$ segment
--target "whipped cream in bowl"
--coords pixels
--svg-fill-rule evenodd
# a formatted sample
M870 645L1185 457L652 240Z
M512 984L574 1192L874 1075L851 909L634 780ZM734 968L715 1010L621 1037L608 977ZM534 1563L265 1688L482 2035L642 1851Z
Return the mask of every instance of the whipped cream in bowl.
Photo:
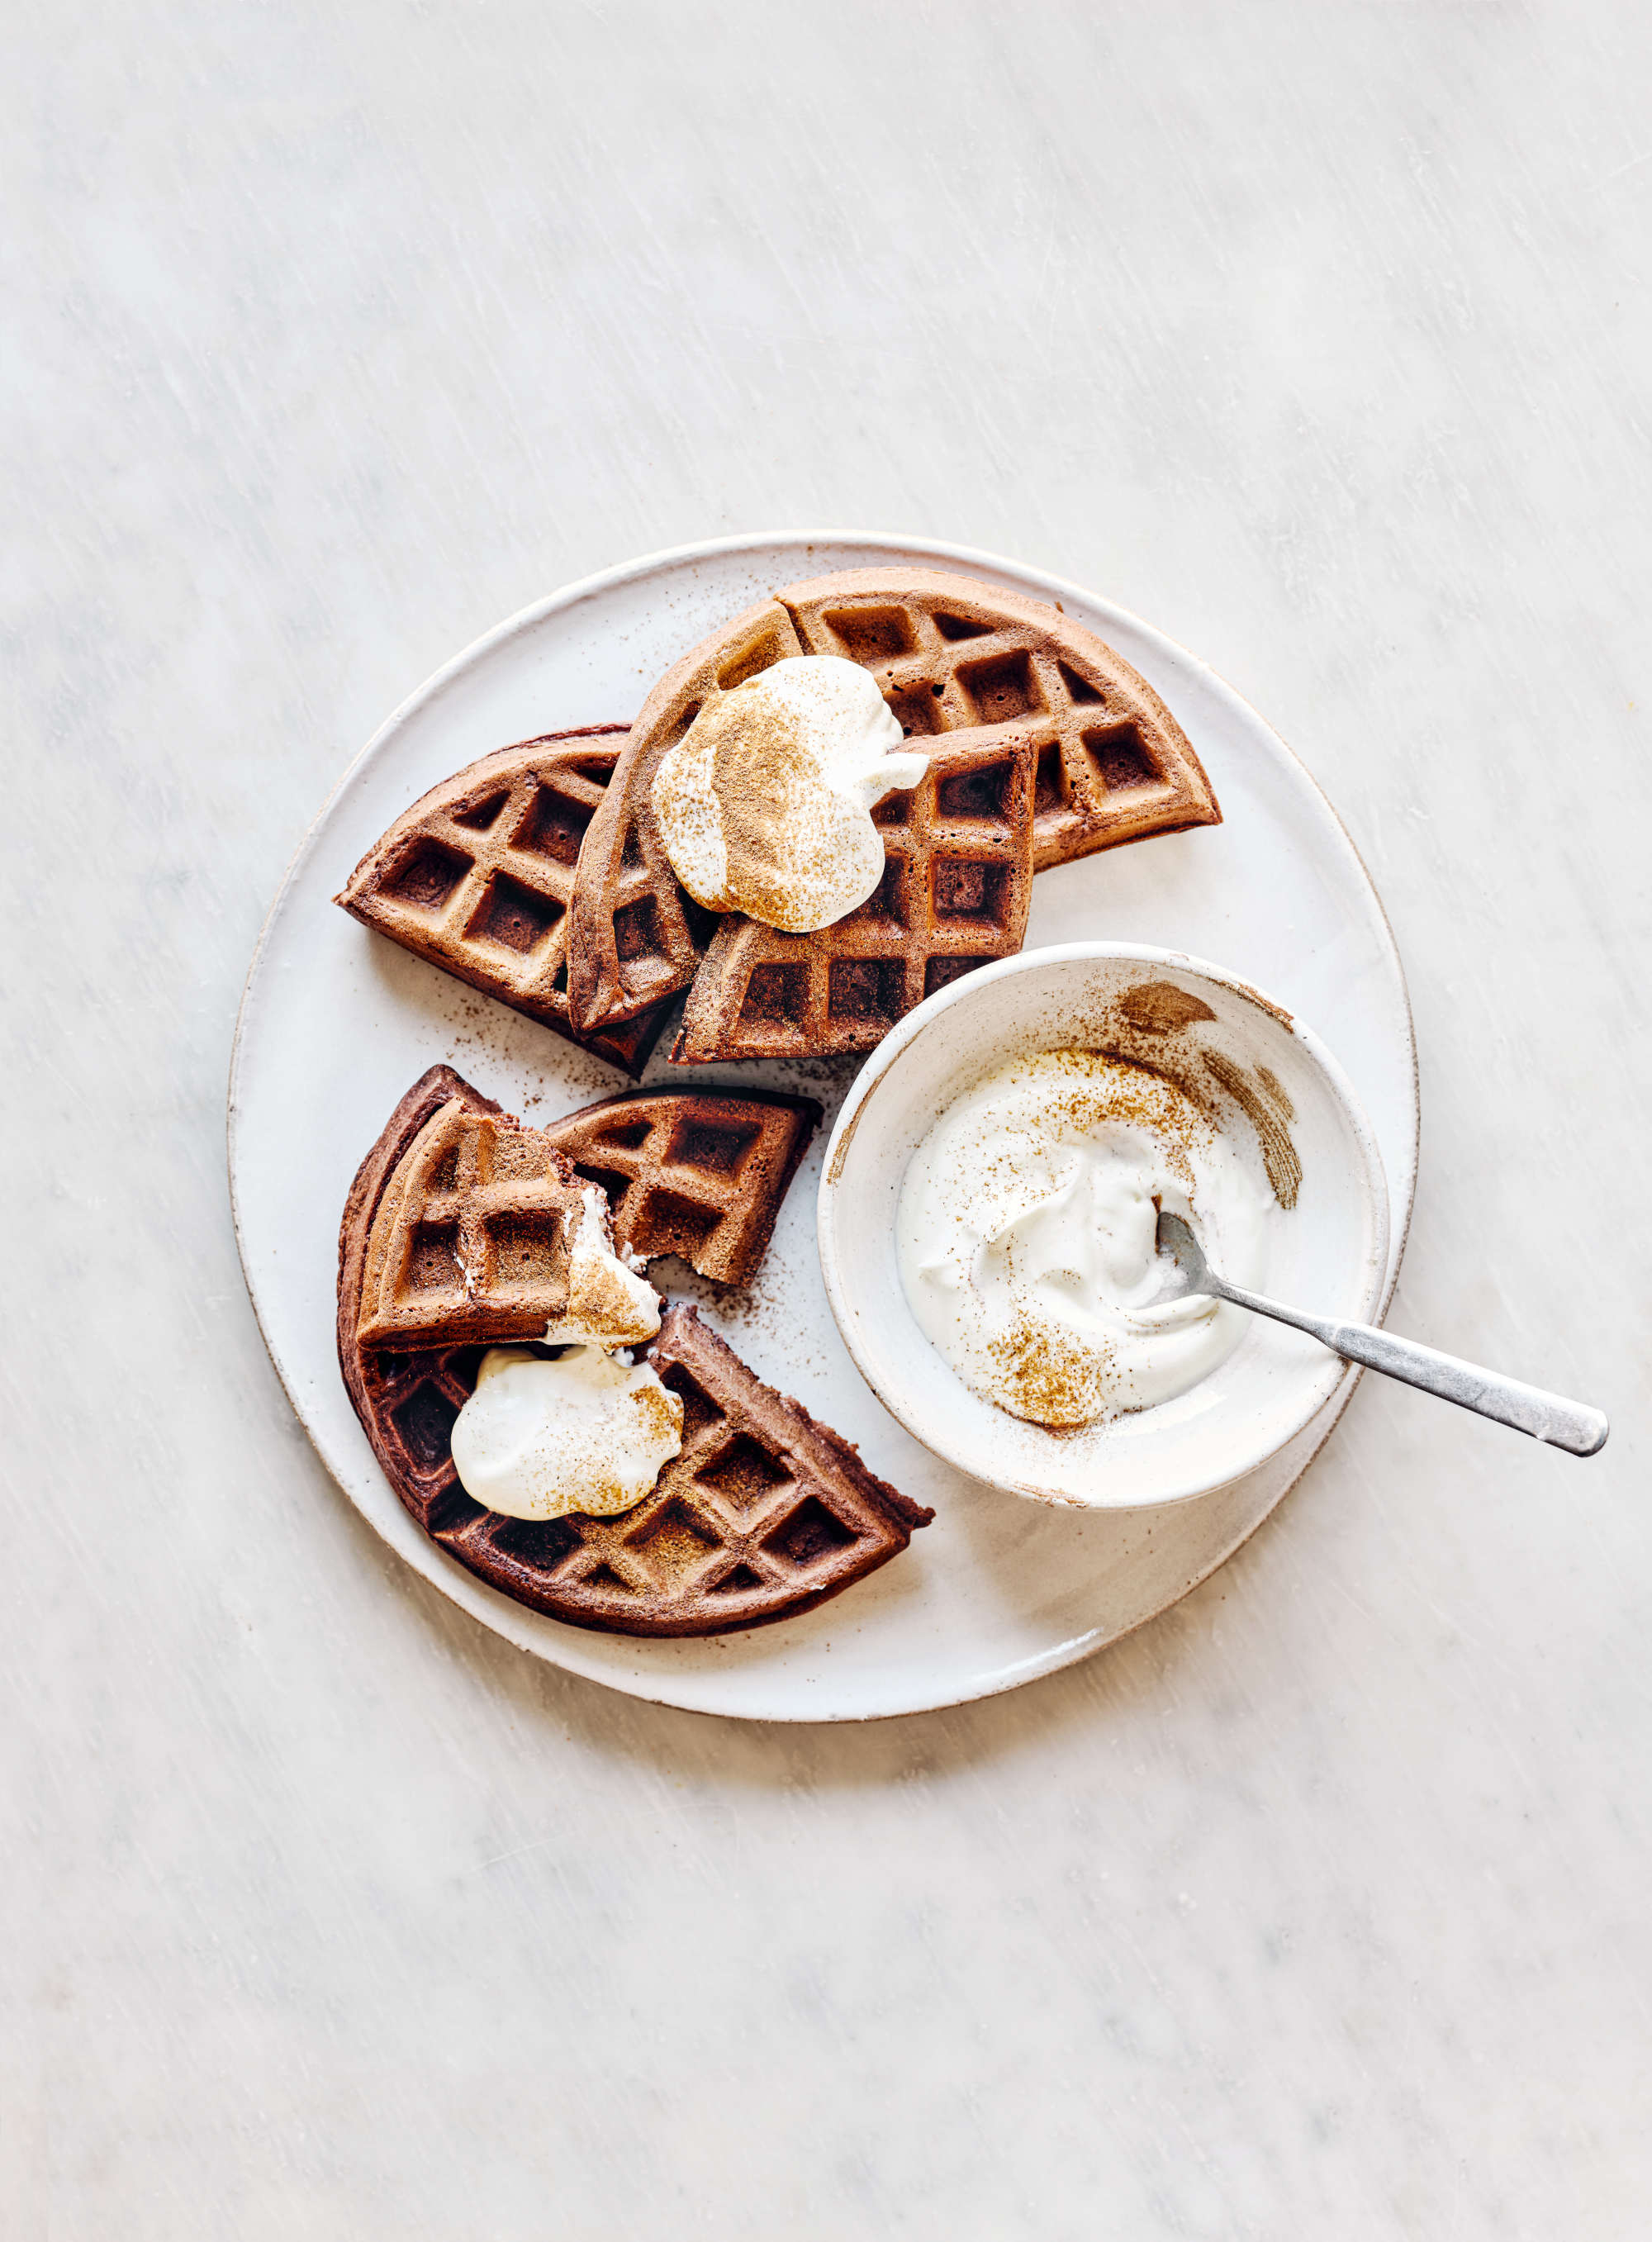
M954 1099L909 1162L897 1206L897 1248L903 1292L924 1334L975 1393L1015 1417L1056 1430L1092 1426L1172 1400L1209 1377L1244 1337L1244 1311L1193 1294L1158 1306L1163 1275L1155 1247L1158 1212L1166 1207L1195 1225L1213 1263L1253 1288L1265 1267L1268 1188L1235 1145L1172 1079L1100 1051L1079 1048L1032 1053L996 1068Z
M1307 1337L1202 1296L1162 1305L1154 1232L1161 1207L1191 1222L1214 1267L1253 1289L1356 1320L1374 1319L1386 1263L1387 1192L1373 1135L1338 1064L1304 1024L1232 975L1176 953L1114 943L1078 943L1024 953L980 970L926 1000L877 1048L845 1101L825 1158L818 1234L828 1298L850 1353L878 1398L916 1438L967 1474L1023 1496L1086 1507L1140 1507L1205 1494L1259 1466L1332 1405L1355 1373Z

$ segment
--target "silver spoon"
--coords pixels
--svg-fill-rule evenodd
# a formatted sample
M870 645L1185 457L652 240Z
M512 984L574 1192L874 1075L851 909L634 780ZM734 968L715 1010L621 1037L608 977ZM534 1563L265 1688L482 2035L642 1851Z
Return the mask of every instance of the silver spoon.
M1193 1293L1208 1293L1307 1332L1335 1353L1581 1457L1595 1454L1605 1445L1609 1427L1602 1413L1372 1327L1308 1315L1229 1284L1211 1269L1189 1225L1179 1216L1160 1211L1157 1233L1158 1252L1172 1264L1155 1306Z

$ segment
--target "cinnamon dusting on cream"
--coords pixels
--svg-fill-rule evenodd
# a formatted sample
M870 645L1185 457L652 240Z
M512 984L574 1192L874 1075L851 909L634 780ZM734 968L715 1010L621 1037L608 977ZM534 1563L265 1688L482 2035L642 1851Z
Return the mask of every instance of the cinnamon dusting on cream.
M704 705L682 738L661 759L650 790L656 823L673 870L694 899L710 910L739 912L788 933L809 933L835 923L870 898L883 875L884 847L870 811L891 792L915 785L926 767L923 755L903 750L901 730L869 671L839 657L800 656L780 661Z
M1158 1301L1164 1279L1156 1248L1158 1214L1165 1207L1192 1221L1221 1267L1252 1285L1262 1277L1269 1193L1254 1157L1163 1073L1100 1051L1075 1048L1036 1053L993 1070L953 1101L912 1157L897 1212L901 1281L919 1326L969 1387L996 1407L1055 1431L1070 1432L1172 1400L1202 1380L1239 1341L1243 1317L1208 1295Z

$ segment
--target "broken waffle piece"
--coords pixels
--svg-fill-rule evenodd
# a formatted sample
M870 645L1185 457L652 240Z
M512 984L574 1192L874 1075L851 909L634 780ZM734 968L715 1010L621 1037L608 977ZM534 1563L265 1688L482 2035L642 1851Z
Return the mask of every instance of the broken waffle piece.
M466 1513L435 1529L435 1538L473 1572L520 1601L574 1624L616 1634L680 1636L722 1634L766 1624L804 1612L889 1562L934 1515L868 1472L853 1447L755 1376L686 1306L669 1309L648 1359L668 1391L680 1397L685 1413L682 1448L641 1503L621 1517L567 1516L541 1526L520 1525L465 1502Z
M497 1108L447 1068L433 1069L405 1098L359 1171L341 1225L338 1326L339 1362L356 1413L398 1498L423 1530L482 1581L526 1605L575 1626L628 1635L703 1636L755 1627L806 1611L887 1563L934 1514L870 1473L852 1446L761 1380L686 1307L668 1311L648 1359L683 1408L682 1447L641 1502L621 1516L520 1520L483 1508L465 1494L451 1457L452 1427L474 1386L486 1345L463 1342L392 1346L364 1342L361 1306L367 1243L387 1188L432 1118L455 1103L473 1118L499 1115Z
M626 728L610 725L546 735L497 752L473 763L425 795L390 826L363 858L336 901L361 923L432 963L631 1073L640 1073L663 1023L664 1006L645 1007L615 1027L588 1035L574 1030L567 1010L568 910L581 842L628 737Z
M809 1098L707 1086L636 1092L588 1106L548 1125L540 1133L570 1159L578 1176L600 1184L608 1196L617 1245L644 1260L675 1253L703 1277L731 1286L749 1284L768 1246L781 1203L823 1115L820 1104Z
M429 1110L385 1178L361 1243L358 1333L364 1346L417 1347L459 1342L555 1339L613 1347L637 1343L658 1328L658 1300L641 1279L614 1257L606 1201L598 1185L575 1175L570 1160L539 1132L522 1128L442 1068L425 1076L409 1097L423 1098ZM430 1084L448 1094L425 1099Z

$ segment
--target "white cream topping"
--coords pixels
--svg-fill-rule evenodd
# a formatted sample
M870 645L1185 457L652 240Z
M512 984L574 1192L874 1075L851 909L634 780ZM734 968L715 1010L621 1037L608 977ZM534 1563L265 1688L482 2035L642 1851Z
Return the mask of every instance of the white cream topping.
M650 795L668 858L688 894L710 910L743 913L782 930L804 934L832 923L868 900L883 879L885 850L870 811L890 793L913 786L926 769L927 756L903 749L902 730L869 671L837 656L802 656L782 661L708 704L659 764Z
M630 1509L653 1488L665 1463L682 1449L682 1400L665 1387L650 1365L635 1366L582 1345L550 1361L520 1348L493 1348L482 1359L474 1391L461 1408L452 1432L452 1454L461 1482L473 1499L489 1509L524 1520L546 1520L573 1512L607 1516Z
M1243 1312L1203 1295L1151 1306L1168 1272L1156 1253L1156 1224L1160 1205L1189 1220L1217 1268L1252 1289L1263 1280L1270 1192L1253 1165L1167 1079L1104 1054L1076 1050L1042 1053L996 1069L947 1108L910 1161L897 1209L897 1247L903 1292L923 1332L973 1392L1009 1413L1051 1426L1085 1426L1169 1400L1202 1380L1237 1346L1247 1322Z
M567 1309L562 1319L547 1326L544 1337L548 1344L577 1344L612 1349L635 1345L658 1332L661 1319L659 1297L636 1270L617 1256L610 1245L602 1196L594 1185L584 1190L581 1222L570 1251Z

